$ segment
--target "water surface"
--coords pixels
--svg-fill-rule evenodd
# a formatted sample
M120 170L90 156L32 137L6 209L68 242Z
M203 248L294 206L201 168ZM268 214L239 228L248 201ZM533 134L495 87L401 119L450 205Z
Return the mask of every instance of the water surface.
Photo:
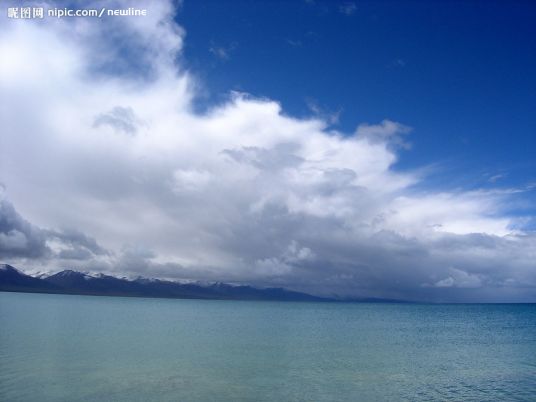
M472 400L536 400L536 305L452 305L362 304L182 300L0 293L0 401L279 401Z

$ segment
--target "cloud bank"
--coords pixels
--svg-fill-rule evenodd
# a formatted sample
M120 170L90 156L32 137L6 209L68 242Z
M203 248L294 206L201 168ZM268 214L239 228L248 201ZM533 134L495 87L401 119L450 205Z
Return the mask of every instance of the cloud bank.
M181 50L186 33L173 21L176 10L171 2L147 2L147 18L70 19L34 21L8 21L0 26L0 87L2 95L0 153L0 182L5 186L0 196L0 259L30 271L57 270L66 267L117 274L283 286L317 294L356 297L381 297L441 301L536 301L536 235L520 229L520 219L504 213L515 191L423 189L421 173L394 169L400 152L411 152L408 148L409 126L389 120L359 124L353 134L334 131L322 118L299 119L286 115L277 101L232 92L228 100L201 114L193 110L199 86L193 74L183 69ZM128 2L117 2L115 8L128 7ZM99 1L84 7L100 7Z

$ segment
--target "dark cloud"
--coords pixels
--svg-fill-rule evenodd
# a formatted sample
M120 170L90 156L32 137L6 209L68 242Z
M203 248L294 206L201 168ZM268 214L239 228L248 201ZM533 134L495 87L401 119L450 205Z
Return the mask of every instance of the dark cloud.
M46 246L46 233L23 218L15 209L13 205L4 199L0 199L0 257L4 259L15 258L36 258L45 257L50 253L50 249Z
M30 260L80 260L87 261L92 260L99 256L108 256L110 252L101 247L94 238L88 236L78 230L71 229L57 230L51 230L43 229L29 222L21 216L7 199L0 199L0 259L7 261L15 261L23 259Z
M56 253L56 257L62 260L72 260L87 261L99 256L107 256L111 253L98 244L96 240L75 229L65 229L61 231L47 230L46 233L49 241L55 241L59 243L60 248Z
M79 248L83 248L87 250L91 253L95 255L105 255L109 252L99 245L95 239L90 237L86 235L80 231L75 229L64 229L60 231L53 231L51 230L47 231L49 238L55 238L61 241L63 244Z

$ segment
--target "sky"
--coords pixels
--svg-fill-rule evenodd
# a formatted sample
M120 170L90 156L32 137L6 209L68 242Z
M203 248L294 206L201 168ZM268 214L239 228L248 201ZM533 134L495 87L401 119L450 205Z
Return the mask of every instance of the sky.
M532 153L535 147L536 63L536 8L531 2L463 1L375 1L371 2L285 1L242 1L185 2L176 19L188 32L184 47L185 62L205 84L207 96L199 102L204 105L232 90L243 91L278 100L286 112L295 116L309 116L317 110L337 129L352 133L357 122L376 122L386 118L407 123L413 127L411 153L402 154L398 165L405 167L441 164L443 177L451 187L482 186L493 176L507 185L522 185L533 180L536 167ZM460 177L469 170L471 177Z
M536 302L536 166L533 155L536 148L536 51L535 5L530 2L461 2L183 1L136 1L135 6L148 9L147 17L8 19L6 8L21 2L2 3L0 30L0 260L30 273L59 271L66 268L131 277L141 276L175 280L218 281L259 286L279 286L319 295L349 297L378 297L437 302ZM88 1L83 8L126 8L134 5L126 1ZM43 7L81 7L79 3L47 3Z

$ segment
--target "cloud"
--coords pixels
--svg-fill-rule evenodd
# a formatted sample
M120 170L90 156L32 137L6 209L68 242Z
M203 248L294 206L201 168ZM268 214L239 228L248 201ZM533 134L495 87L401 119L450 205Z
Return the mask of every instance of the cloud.
M230 44L232 45L226 46L217 45L213 42L209 48L209 52L213 54L214 56L223 61L226 61L230 59L231 52L233 52L236 48L237 44L235 43Z
M339 6L339 12L347 16L350 16L354 14L357 10L357 5L353 2L345 2Z
M222 47L211 46L209 49L210 52L214 55L220 59L224 60L228 60L229 59L229 55L228 50Z
M1 258L27 269L56 270L66 265L86 270L177 279L217 280L258 285L278 285L314 293L433 300L535 300L536 291L535 262L536 235L520 229L520 219L505 213L515 193L486 190L468 191L426 187L419 171L401 171L395 167L401 152L409 152L409 126L390 120L362 123L351 134L333 130L322 117L300 119L287 115L277 101L236 93L205 113L194 112L193 102L197 95L197 82L182 67L183 30L175 25L172 2L148 2L149 18L65 19L39 24L1 24L0 49L7 61L0 66L0 89L9 101L1 108L2 131L0 179L7 186L1 209L0 240ZM119 2L114 7L128 7L127 2Z
M91 257L96 256L109 255L108 251L99 245L95 239L90 237L78 230L74 229L65 229L61 231L50 230L46 231L48 241L54 241L63 247L59 250L59 258L66 259L88 259Z
M46 237L42 231L20 216L12 205L0 195L0 254L3 258L36 257L44 257L49 251L46 245Z
M343 111L340 109L334 112L333 111L329 111L319 105L317 101L308 97L306 100L306 104L310 111L317 117L321 119L330 125L335 125L339 123L340 116Z
M22 217L4 195L0 193L0 259L12 261L39 261L43 262L51 260L55 262L59 260L77 260L88 261L103 256L107 256L111 253L99 245L96 240L75 229L53 230L44 229L32 224Z
M411 131L411 128L402 124L388 120L383 120L380 124L370 125L365 123L358 126L355 134L371 142L395 144L404 148L410 148L410 144L404 141L402 137Z
M392 65L393 67L397 67L401 68L405 67L407 63L404 59L400 58L398 58L392 61Z
M287 39L285 40L287 44L293 47L301 47L303 44L301 40L289 39Z
M477 288L482 286L482 282L479 276L474 274L468 274L467 272L453 268L449 270L450 275L447 277L438 281L433 285L436 287L452 287L473 288Z
M139 122L132 108L126 107L116 106L106 113L102 113L97 116L94 121L93 126L97 128L103 126L108 126L115 130L126 134L133 135L137 132L138 128Z
M486 180L489 182L493 184L502 179L506 178L508 176L505 174L500 173L498 174L492 175Z

